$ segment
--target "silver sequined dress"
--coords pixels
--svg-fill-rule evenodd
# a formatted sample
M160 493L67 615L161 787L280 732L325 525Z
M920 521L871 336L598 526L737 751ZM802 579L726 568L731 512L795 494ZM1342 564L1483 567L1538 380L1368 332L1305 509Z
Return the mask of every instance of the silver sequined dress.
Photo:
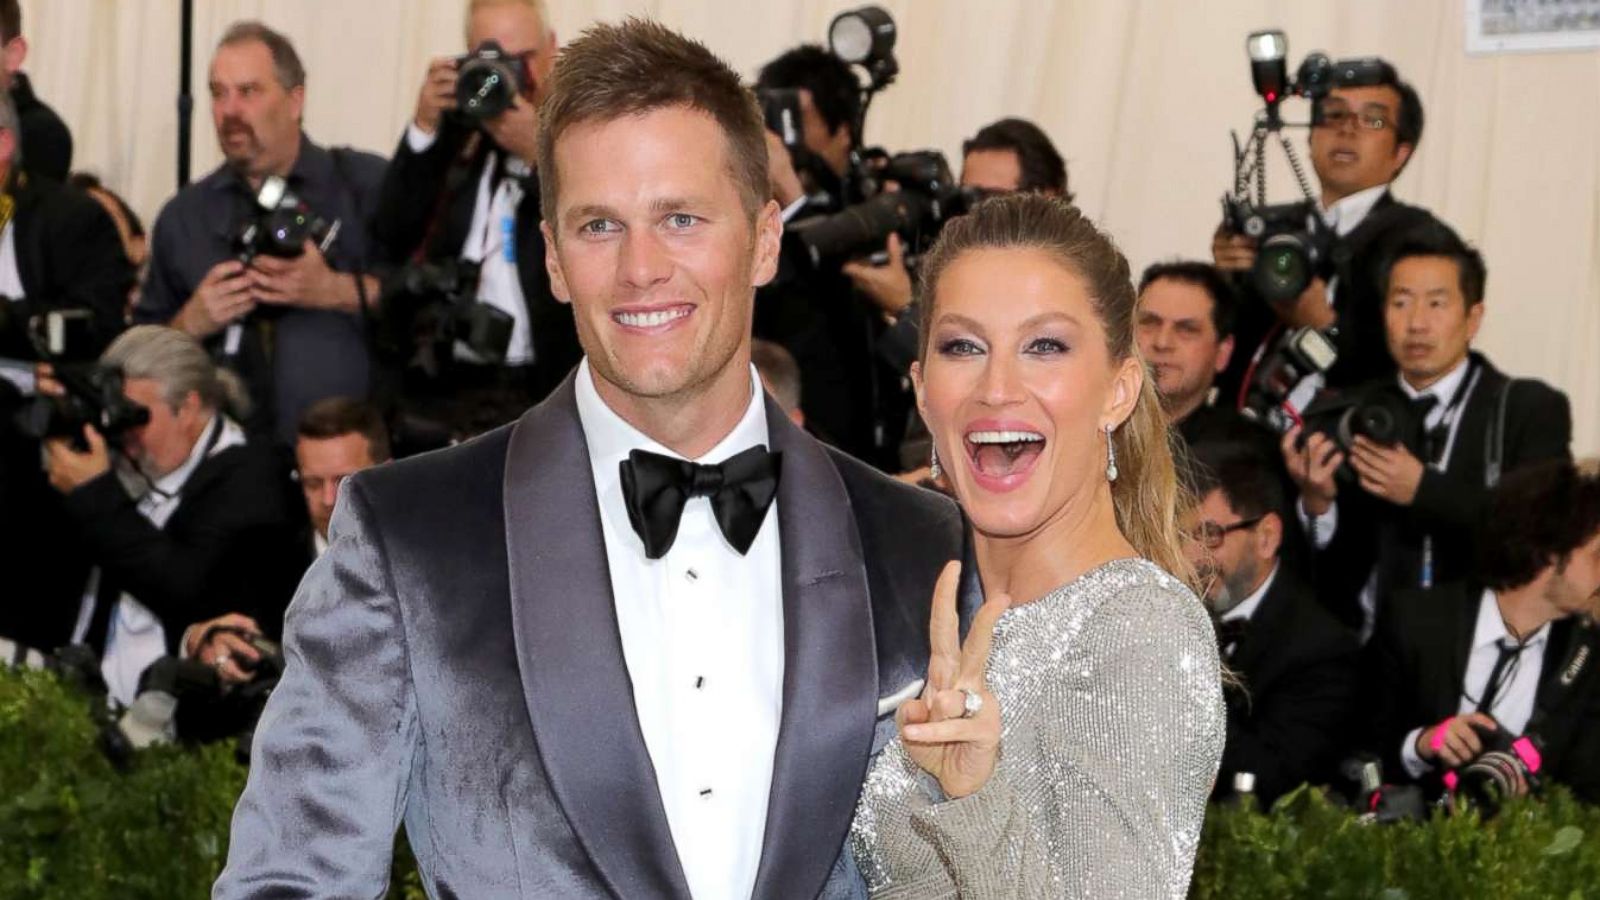
M1002 751L995 775L979 792L952 802L911 760L896 737L871 765L851 833L851 849L874 898L1185 898L1206 806L1224 746L1225 718L1214 632L1200 601L1181 583L1147 560L1127 559L1107 563L1032 603L1008 610L995 629L988 684L1002 706Z

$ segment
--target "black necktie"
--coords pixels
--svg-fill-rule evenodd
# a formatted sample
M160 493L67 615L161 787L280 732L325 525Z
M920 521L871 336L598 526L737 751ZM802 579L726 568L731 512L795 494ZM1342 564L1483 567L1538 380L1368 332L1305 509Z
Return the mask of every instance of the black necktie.
M1428 416L1439 401L1433 394L1426 394L1409 400L1411 415L1415 424L1415 430L1412 434L1422 435L1423 440L1421 449L1424 463L1433 463L1443 450L1442 441L1437 428L1430 429L1427 424Z
M709 497L716 521L728 542L743 556L755 539L778 488L780 454L770 452L763 446L753 447L714 465L703 465L641 450L633 450L620 465L621 482L630 523L645 545L647 558L661 559L674 543L685 503L692 497Z
M1498 655L1476 708L1478 712L1489 714L1495 700L1505 686L1502 682L1510 680L1510 674L1506 671L1508 666L1517 659L1525 646L1508 638L1502 638L1497 643Z

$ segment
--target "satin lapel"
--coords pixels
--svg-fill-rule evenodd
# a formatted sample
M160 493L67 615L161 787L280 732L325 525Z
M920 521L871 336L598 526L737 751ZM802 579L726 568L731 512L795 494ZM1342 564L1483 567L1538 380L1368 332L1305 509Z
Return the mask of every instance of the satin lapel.
M1438 703L1443 715L1454 715L1465 690L1466 670L1471 652L1483 590L1480 586L1465 584L1441 589L1451 591L1453 601L1448 604L1450 630L1444 639L1450 642L1450 668L1442 674Z
M790 423L780 409L768 399L767 414L772 449L783 454L777 505L782 549L785 662L782 712L762 855L753 897L814 897L820 892L844 843L866 769L875 724L878 681L869 589L859 538L845 485L823 447Z
M669 828L653 767L639 724L617 623L592 472L576 405L572 375L545 401L524 414L513 430L507 456L504 487L512 620L523 686L539 752L550 784L578 838L608 886L618 897L690 897Z

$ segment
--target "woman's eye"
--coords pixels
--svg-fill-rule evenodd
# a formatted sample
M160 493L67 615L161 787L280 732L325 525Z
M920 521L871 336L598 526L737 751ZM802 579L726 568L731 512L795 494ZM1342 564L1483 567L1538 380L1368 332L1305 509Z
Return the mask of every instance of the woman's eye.
M941 355L950 356L968 356L980 353L981 349L976 342L966 338L952 338L941 343L938 348Z
M1028 353L1043 355L1051 355L1065 353L1068 349L1064 341L1054 338L1040 338L1031 342L1026 349Z

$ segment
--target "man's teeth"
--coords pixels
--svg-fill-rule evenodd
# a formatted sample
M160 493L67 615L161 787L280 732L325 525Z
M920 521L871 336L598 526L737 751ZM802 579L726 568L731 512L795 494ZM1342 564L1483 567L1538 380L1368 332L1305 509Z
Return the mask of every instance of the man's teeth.
M689 309L678 309L637 313L624 312L616 314L616 319L622 324L629 327L656 327L689 315Z
M978 431L968 434L968 440L975 444L1009 444L1027 442L1042 442L1045 438L1039 433L1023 431Z

